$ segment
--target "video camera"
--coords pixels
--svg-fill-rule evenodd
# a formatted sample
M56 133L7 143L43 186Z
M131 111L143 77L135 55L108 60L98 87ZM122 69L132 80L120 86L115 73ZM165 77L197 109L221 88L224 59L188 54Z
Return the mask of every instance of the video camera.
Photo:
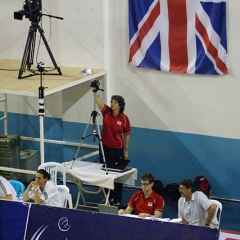
M99 88L100 84L99 80L93 79L91 82L90 87L92 87L92 91L95 92L97 92L99 90L104 91L104 90Z
M30 21L35 22L40 22L40 18L42 15L41 13L42 9L42 5L41 0L25 0L24 4L23 5L23 9L16 12L14 12L14 19L17 20L22 20L24 15L27 19L28 17Z

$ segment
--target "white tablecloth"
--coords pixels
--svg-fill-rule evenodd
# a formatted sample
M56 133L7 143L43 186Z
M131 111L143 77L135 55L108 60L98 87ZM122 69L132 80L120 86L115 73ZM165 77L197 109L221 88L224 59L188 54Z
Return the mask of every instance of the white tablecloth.
M135 186L135 182L137 179L137 170L136 168L132 168L131 170L121 173L108 171L108 174L105 173L107 172L101 169L101 168L103 164L90 162L80 161L75 160L73 167L72 166L72 161L63 163L66 169L67 177L73 177L82 181L90 184L93 185L110 189L114 189L114 182L117 182L129 185Z

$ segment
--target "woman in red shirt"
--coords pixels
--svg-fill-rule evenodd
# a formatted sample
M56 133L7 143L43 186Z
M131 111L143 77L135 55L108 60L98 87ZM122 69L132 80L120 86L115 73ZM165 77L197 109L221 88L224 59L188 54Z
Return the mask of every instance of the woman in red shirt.
M97 105L99 109L102 113L103 119L103 124L101 136L104 153L105 159L107 163L118 160L128 159L129 143L131 130L130 126L130 122L127 116L123 112L125 108L125 102L122 96L116 95L111 97L110 107L102 102L98 93L99 92L95 92L95 100ZM115 183L115 187L114 191L111 191L110 196L110 200L113 199L113 203L117 205L121 203L122 197L122 193L123 185L120 183ZM103 156L100 147L100 162L103 163Z

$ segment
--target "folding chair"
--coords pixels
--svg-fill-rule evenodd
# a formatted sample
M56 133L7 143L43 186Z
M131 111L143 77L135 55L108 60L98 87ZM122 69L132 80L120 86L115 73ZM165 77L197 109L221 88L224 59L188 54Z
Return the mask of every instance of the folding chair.
M216 209L214 217L212 223L211 222L210 227L219 229L220 225L221 218L222 208L222 204L217 200L210 199L210 200L216 207ZM218 223L214 223L216 222L216 219Z

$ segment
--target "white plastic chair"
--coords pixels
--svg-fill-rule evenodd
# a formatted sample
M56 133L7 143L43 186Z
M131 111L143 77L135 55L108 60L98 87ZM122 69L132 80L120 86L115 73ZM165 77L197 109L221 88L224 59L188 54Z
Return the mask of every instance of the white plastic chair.
M62 202L62 207L66 208L68 199L69 192L69 188L67 186L63 185L57 185L58 190L60 194Z
M42 164L37 168L40 169L45 169L51 176L51 180L55 185L59 186L63 186L67 187L68 191L68 193L66 197L68 204L69 208L73 209L72 198L72 197L70 193L69 194L69 189L66 185L66 169L62 164L55 162L47 162ZM62 175L63 179L63 185L57 185L57 175L59 171ZM60 188L62 189L64 188ZM60 190L62 191L64 190ZM66 207L66 204L65 205Z
M209 199L213 205L214 204L216 207L216 209L215 214L212 221L210 225L210 228L214 228L219 229L221 217L222 209L222 204L218 201L217 200ZM189 225L198 226L199 226L199 219L198 219L194 221L190 223L189 224ZM207 216L207 213L206 214Z
M220 225L221 216L222 210L222 204L217 200L210 199L211 203L215 205L216 207L215 215L214 216L213 221L210 226L211 227L213 227L219 229ZM215 225L214 220L217 220L218 222L218 224L216 224Z
M66 185L66 171L65 167L61 164L56 162L47 162L42 164L38 167L38 171L40 169L45 169L49 174L50 172L51 177L51 181L56 185L57 185L57 175L59 171L62 175L63 179L63 185L67 186Z

